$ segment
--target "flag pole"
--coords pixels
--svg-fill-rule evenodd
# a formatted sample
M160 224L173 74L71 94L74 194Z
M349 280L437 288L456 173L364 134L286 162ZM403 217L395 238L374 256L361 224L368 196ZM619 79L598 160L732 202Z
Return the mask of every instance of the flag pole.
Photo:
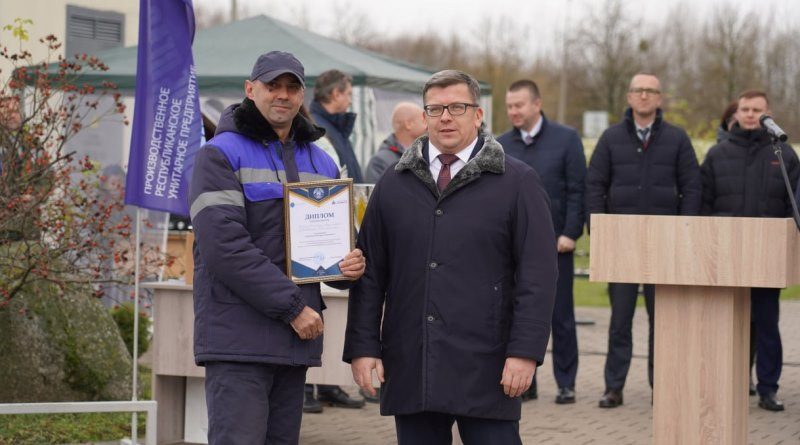
M140 207L136 206L135 262L134 295L134 314L132 364L133 369L132 374L132 401L138 401L137 387L138 377L138 342L139 320L139 301L140 263L140 226L141 220ZM138 425L137 412L133 411L131 417L131 445L137 445Z

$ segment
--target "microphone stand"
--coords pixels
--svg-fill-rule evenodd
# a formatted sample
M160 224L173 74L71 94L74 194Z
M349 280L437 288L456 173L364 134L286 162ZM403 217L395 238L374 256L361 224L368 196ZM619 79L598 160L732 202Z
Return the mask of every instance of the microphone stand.
M779 161L784 181L792 208L793 212L793 218L799 231L800 229L800 212L798 211L798 207L788 174L782 154L782 149L778 139L770 134L771 139L774 152Z

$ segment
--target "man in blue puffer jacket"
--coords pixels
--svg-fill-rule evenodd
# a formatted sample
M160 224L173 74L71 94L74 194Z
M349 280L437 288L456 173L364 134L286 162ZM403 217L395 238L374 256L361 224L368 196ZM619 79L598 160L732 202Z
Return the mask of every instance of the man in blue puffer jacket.
M304 67L289 53L273 51L259 57L245 86L246 99L223 112L215 136L198 152L190 188L190 212L196 238L194 249L195 271L194 296L195 321L194 350L196 364L206 367L206 393L209 420L208 443L298 443L305 377L308 366L321 366L323 324L320 314L324 306L318 284L295 285L286 275L283 204L283 183L338 178L338 167L314 142L325 133L298 113L303 102L305 89ZM363 275L365 260L358 249L348 253L339 268L352 281Z

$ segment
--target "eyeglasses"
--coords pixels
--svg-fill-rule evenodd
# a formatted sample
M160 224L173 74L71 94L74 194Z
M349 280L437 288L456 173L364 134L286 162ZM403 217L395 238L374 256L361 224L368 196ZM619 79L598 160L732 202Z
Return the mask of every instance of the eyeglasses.
M425 114L430 117L437 117L443 115L444 111L447 110L451 116L457 116L465 114L469 107L479 107L479 104L459 103L452 103L448 105L426 105L424 108Z
M661 94L661 91L656 89L650 88L633 88L629 89L629 93L631 93L635 95L640 95L644 93L646 95L657 95Z

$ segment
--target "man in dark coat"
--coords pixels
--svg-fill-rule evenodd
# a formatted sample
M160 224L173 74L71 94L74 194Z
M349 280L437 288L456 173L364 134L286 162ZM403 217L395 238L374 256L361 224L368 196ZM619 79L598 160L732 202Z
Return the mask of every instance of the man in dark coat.
M747 91L740 96L736 113L736 121L727 138L710 149L701 167L703 188L702 213L706 215L748 217L791 217L793 212L790 199L793 193L788 193L782 174L779 161L775 155L769 134L760 126L759 117L769 113L767 95L760 91ZM782 365L782 344L778 325L780 288L751 288L751 321L755 326L757 391L759 395L759 407L772 411L783 411L784 405L776 396ZM800 175L800 163L794 150L787 144L780 144L792 187L796 184Z
M394 168L386 171L376 186L369 203L358 242L368 259L365 275L351 291L343 360L351 363L355 382L364 390L374 394L372 370L381 383L381 415L394 415L399 444L449 444L454 421L465 444L521 444L518 428L521 406L519 397L530 385L537 366L543 362L549 335L557 275L556 244L545 190L536 172L522 162L504 155L502 148L482 127L483 111L478 104L479 88L477 81L466 73L450 70L434 73L423 89L428 136L418 139Z
M352 102L352 77L338 70L333 69L321 73L314 82L314 99L310 107L310 113L315 123L325 129L325 137L317 143L340 165L343 176L353 178L355 183L363 183L362 172L349 138L353 130L357 114L348 111ZM348 408L360 408L364 406L364 400L352 398L338 385L317 385L317 398L314 397L314 385L306 385L305 391L304 413L322 413L322 404Z
M311 115L316 124L324 128L326 132L325 137L334 151L326 150L329 154L346 172L346 176L353 179L355 183L363 183L362 170L349 139L355 124L356 114L348 111L352 102L352 77L336 69L322 72L315 81L314 90L314 99L310 107ZM329 149L325 145L322 149Z
M677 215L698 215L700 208L701 186L697 159L690 140L685 131L664 121L662 117L660 81L653 74L637 74L632 78L627 96L630 108L626 110L623 122L610 127L601 135L589 164L586 188L587 209L589 213ZM629 368L632 354L632 321L635 310L639 284L609 283L609 293L612 311L609 333L608 353L605 368L605 392L599 403L599 407L612 408L623 404L623 389ZM648 379L651 386L653 382L653 349L654 285L644 285L644 296L649 319Z
M339 168L314 142L325 132L298 114L304 95L304 67L289 53L274 51L259 57L245 86L246 99L223 112L216 134L197 154L189 192L191 220L195 230L194 261L195 265L194 304L195 317L194 344L195 362L205 368L210 444L298 444L305 377L308 366L321 366L323 322L320 315L323 305L319 283L296 285L286 274L282 183L337 178ZM357 248L338 264L344 275L355 280L364 272L364 258ZM346 287L346 282L335 282L331 286Z
M377 151L370 160L365 174L367 183L375 184L387 169L397 163L404 152L417 138L424 134L426 130L423 115L423 110L416 104L409 102L401 102L394 109L391 117L392 121L393 132L384 140Z
M556 404L575 403L575 384L578 365L578 351L573 298L574 261L573 257L576 241L582 234L584 221L584 193L586 170L586 162L581 139L576 131L547 119L541 110L542 102L538 86L532 80L520 80L511 84L506 94L506 109L513 128L498 138L507 155L520 159L533 168L539 174L549 195L554 228L557 240L559 275L552 324L552 350L554 375L558 388ZM536 399L536 378L524 398Z

